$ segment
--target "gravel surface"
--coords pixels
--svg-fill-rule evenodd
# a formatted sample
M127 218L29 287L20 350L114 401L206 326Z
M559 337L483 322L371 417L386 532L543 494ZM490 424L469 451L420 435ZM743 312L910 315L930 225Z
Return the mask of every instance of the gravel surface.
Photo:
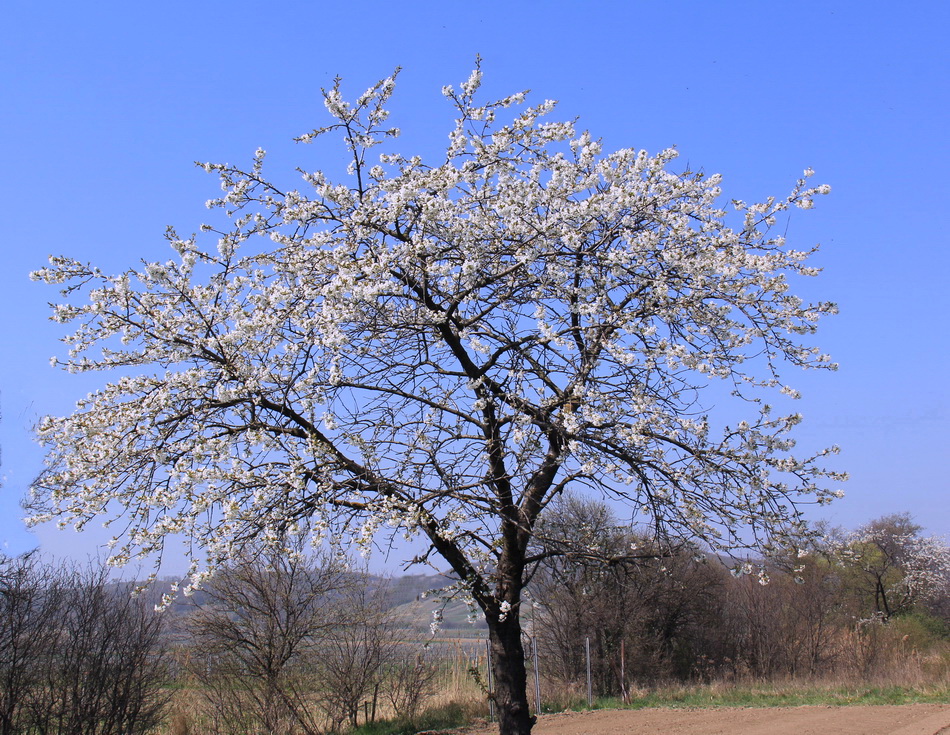
M813 706L765 708L603 710L575 713L552 714L541 716L531 735L938 735L950 735L950 705L917 704L894 706ZM461 730L466 735L489 735L497 732L497 726L486 726Z

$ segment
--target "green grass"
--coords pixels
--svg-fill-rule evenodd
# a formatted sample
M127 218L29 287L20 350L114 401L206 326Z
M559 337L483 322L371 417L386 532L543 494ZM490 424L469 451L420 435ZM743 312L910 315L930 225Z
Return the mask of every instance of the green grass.
M595 700L595 708L626 708L635 709L669 707L696 708L721 707L770 707L816 705L833 706L860 705L893 705L923 703L950 703L950 690L946 687L927 689L900 686L844 685L833 686L805 685L751 685L665 688L637 695L626 706L617 698ZM573 710L586 709L586 701L568 708Z

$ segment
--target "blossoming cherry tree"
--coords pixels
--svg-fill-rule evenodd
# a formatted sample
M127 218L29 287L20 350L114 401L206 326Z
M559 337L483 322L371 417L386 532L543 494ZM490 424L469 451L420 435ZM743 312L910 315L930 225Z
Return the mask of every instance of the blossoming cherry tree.
M494 664L495 696L503 735L530 732L520 608L526 581L542 553L532 541L548 503L567 488L611 499L662 538L687 538L725 552L802 525L797 502L831 500L837 475L821 466L825 452L796 457L789 433L801 418L772 411L763 398L772 391L795 394L779 380L781 367L834 367L807 339L833 304L804 302L790 292L790 279L817 273L771 229L790 207L806 208L829 188L799 180L788 197L721 208L720 176L673 169L676 152L603 151L599 142L570 123L550 121L554 102L527 107L524 94L478 102L479 69L459 88L442 90L457 112L444 157L428 162L393 151L398 131L386 123L395 74L348 104L337 85L323 94L333 123L299 138L300 142L342 136L350 166L342 178L305 170L299 190L282 187L265 176L261 149L248 169L205 163L222 181L222 226L205 226L194 238L168 234L175 257L112 275L67 257L55 257L35 276L64 290L53 318L76 325L61 365L72 371L106 371L114 376L66 416L43 418L38 430L49 460L28 501L35 521L54 519L80 526L103 515L121 530L113 541L113 563L159 554L169 536L184 536L191 552L190 584L197 585L251 542L280 545L294 533L367 546L387 532L425 539L428 548L415 561L446 564L487 620ZM730 395L747 418L726 424L705 411L702 397ZM567 550L570 538L542 548Z

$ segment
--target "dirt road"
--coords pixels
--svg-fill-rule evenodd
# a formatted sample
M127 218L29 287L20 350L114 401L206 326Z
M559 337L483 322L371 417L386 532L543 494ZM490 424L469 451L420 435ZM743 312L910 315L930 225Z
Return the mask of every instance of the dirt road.
M895 706L845 706L835 707L813 706L774 708L656 709L634 710L613 710L545 715L540 718L532 735L938 735L950 735L950 705L920 704ZM487 735L498 732L496 726L464 730L467 735Z

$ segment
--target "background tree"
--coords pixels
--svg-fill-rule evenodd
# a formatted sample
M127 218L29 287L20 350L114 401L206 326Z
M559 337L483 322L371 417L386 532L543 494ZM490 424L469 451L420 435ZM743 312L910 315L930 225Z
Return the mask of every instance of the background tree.
M591 638L592 675L598 692L616 696L624 684L676 677L686 679L693 675L696 660L710 653L707 638L721 626L717 615L722 608L724 567L693 546L640 536L619 522L614 513L602 503L567 494L547 509L536 531L537 551L545 556L530 584L531 594L540 606L536 613L541 621L534 631L542 640L546 669L565 682L580 677L585 669L584 638ZM621 645L623 649L624 671L621 677Z
M535 553L545 557L531 580L530 588L533 599L540 606L533 612L537 618L533 633L542 638L546 668L558 679L570 681L585 671L585 637L592 637L593 671L599 691L616 694L619 678L615 676L612 664L618 660L621 642L628 638L635 625L633 578L636 571L631 551L632 533L620 525L615 516L605 504L567 494L546 509L535 529Z
M28 554L17 557L0 556L0 734L7 735L24 731L28 725L28 705L37 688L44 684L43 667L58 642L61 617L65 608L63 597L66 591L62 574L53 574L41 564L36 554Z
M908 612L918 606L937 602L950 593L950 549L945 540L938 537L925 537L921 535L922 527L913 521L909 514L901 513L884 516L869 522L852 533L837 539L837 552L846 586L854 593L858 612L864 615L877 614L885 619Z
M189 617L186 627L191 637L189 669L201 686L200 690L211 707L217 733L261 732L274 735L301 733L311 735L322 732L322 717L315 706L314 671L318 664L321 641L328 637L346 614L339 600L356 582L343 563L329 556L316 558L303 555L303 541L298 537L281 552L271 550L256 557L250 553L223 569L204 585L202 605Z
M107 569L97 566L74 568L44 564L32 555L0 561L0 733L82 733L86 735L127 735L151 731L161 718L168 698L163 615L154 610L155 600L133 595L131 585L110 581Z
M43 418L38 435L49 451L49 467L32 487L33 520L57 518L79 525L114 508L129 529L117 543L113 562L160 552L167 534L184 533L201 552L191 569L194 584L254 539L276 539L305 520L315 532L366 544L384 527L425 538L430 548L418 561L442 557L481 609L489 627L502 734L530 731L519 609L527 573L539 557L528 552L536 521L547 503L568 487L616 498L662 537L684 536L730 550L801 524L795 502L832 499L822 456L793 456L790 433L801 416L774 412L763 398L772 390L795 394L780 381L780 366L831 367L830 359L804 340L834 305L804 302L790 291L793 279L818 272L771 230L792 206L806 209L829 188L799 180L789 196L755 204L733 201L735 226L719 204L721 177L671 168L677 153L622 150L605 155L599 142L570 124L546 120L555 103L524 107L524 93L484 103L475 100L482 74L477 69L460 89L444 88L457 114L445 157L428 163L394 151L386 106L396 81L390 76L347 104L338 84L323 93L333 123L299 138L306 143L342 136L349 159L347 178L335 182L321 171L306 171L303 191L266 178L260 149L249 169L206 163L220 178L225 194L212 204L231 218L202 228L217 242L168 235L177 257L112 276L64 256L35 276L62 287L71 302L54 306L54 319L77 324L64 365L72 371L118 370L118 377L82 401L70 416ZM750 401L751 415L727 424L708 417L699 396L716 384Z

